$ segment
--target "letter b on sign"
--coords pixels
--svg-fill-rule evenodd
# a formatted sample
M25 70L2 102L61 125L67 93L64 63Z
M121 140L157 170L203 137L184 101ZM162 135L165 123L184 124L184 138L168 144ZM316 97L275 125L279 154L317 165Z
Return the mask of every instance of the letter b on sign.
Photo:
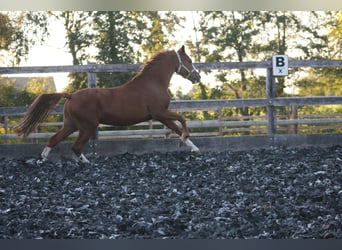
M276 76L284 76L288 75L288 56L286 55L273 55L272 59L273 71L273 75Z

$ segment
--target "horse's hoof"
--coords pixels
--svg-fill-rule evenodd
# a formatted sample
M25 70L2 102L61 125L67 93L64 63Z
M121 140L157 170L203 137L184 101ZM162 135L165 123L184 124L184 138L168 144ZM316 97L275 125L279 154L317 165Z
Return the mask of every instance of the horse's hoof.
M78 157L78 159L77 160L84 164L90 164L90 161L85 157L83 153Z
M42 159L37 160L36 164L38 165L36 166L39 166L44 163L47 159L46 158L42 158Z
M192 151L190 152L196 153L200 153L201 152L198 148L194 148L190 150Z

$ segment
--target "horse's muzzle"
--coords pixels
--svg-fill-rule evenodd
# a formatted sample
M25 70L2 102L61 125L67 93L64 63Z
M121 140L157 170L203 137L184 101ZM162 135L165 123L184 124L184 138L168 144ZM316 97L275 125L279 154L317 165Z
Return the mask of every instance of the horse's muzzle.
M190 75L189 79L193 84L198 83L200 82L201 78L200 74L196 71L194 72Z

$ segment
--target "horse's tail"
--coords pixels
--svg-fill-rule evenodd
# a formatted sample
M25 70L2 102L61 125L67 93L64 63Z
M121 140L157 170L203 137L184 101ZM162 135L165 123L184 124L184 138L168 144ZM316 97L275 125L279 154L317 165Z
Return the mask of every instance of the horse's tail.
M71 94L65 93L52 93L50 94L43 94L37 97L31 105L21 121L13 127L14 131L20 136L22 135L26 137L35 129L38 124L44 120L44 119L57 104L60 100L63 97L71 99Z

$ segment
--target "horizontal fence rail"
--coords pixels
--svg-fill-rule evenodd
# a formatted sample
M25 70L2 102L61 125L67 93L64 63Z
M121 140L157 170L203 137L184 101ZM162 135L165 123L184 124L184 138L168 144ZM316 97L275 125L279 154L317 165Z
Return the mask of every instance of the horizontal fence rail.
M214 111L219 111L225 108L246 107L260 106L265 107L270 104L276 107L287 106L318 105L329 105L342 104L342 97L328 97L295 97L264 99L225 100L184 100L172 101L169 108L174 111L181 112ZM269 122L264 115L259 117L222 117L215 120L194 120L188 121L188 128L193 129L218 128L217 132L210 133L206 132L199 132L193 133L197 136L224 135L224 132L231 131L245 131L240 127L263 127L263 131L269 126ZM159 122L151 121L149 122L140 123L127 130L121 130L99 131L99 138L102 139L114 138L161 137L169 136L173 133L167 128L160 128L161 124ZM334 114L335 117L330 117L327 115L307 115L306 118L289 119L289 117L277 117L276 126L294 125L331 124L340 124L336 127L342 127L342 114ZM21 116L27 111L28 107L0 107L0 117ZM55 132L49 133L33 133L27 138L36 139L42 139L51 137ZM0 139L5 140L11 140L20 138L15 134L7 133L5 134L0 134ZM61 126L63 122L53 122L49 123L42 123L40 127L51 126ZM62 114L63 106L59 104L50 114ZM14 124L1 124L8 131ZM69 137L76 137L79 133L74 133ZM149 127L147 128L133 129L140 127ZM101 129L109 126L100 126Z
M313 96L309 97L291 97L271 98L267 99L261 98L239 99L225 100L227 99L203 100L181 100L171 101L169 108L176 111L195 111L212 110L219 109L227 107L250 107L263 106L265 107L269 105L280 107L281 106L288 106L295 105L299 106L314 105L342 104L342 96L329 96L325 97L321 96ZM23 116L29 107L0 107L0 116ZM64 106L60 105L55 107L51 114L61 114Z
M50 66L36 66L14 67L0 67L0 74L12 74L35 73L57 73L80 72L91 73L108 72L135 72L139 70L142 65L140 64L95 64L91 63L87 65L72 65ZM194 63L195 67L200 70L220 70L243 69L272 68L272 61L256 62L221 62L199 63ZM338 67L342 66L342 60L310 60L306 61L302 60L289 60L289 68L314 67L318 68L327 67Z
M204 70L258 69L259 68L265 68L266 80L265 86L266 90L266 98L226 100L179 100L170 102L170 109L179 112L216 112L219 114L217 120L189 120L188 125L191 130L191 135L200 136L225 135L232 132L250 132L256 131L270 135L278 133L297 133L299 125L304 129L311 125L317 130L324 128L329 129L342 129L342 114L324 115L314 115L306 116L299 114L296 117L290 116L285 117L277 114L277 108L284 107L298 107L310 105L342 105L342 96L280 97L275 97L275 78L272 72L272 60L262 62L225 62L203 63L194 63L197 69ZM139 70L142 64L115 64L101 65L90 63L86 65L29 67L0 67L0 74L45 73L76 72L84 72L88 73L88 84L90 88L96 86L96 73L103 72L135 72ZM123 129L111 128L107 126L101 126L98 135L98 139L121 138L142 138L165 137L175 136L170 130L164 127L160 123L153 121L149 121L132 126L127 129ZM0 143L8 142L8 140L18 140L20 137L10 132L14 124L9 123L9 117L18 116L23 116L27 110L27 107L0 107ZM241 108L244 107L264 107L266 115L258 117L225 117L221 115L223 109L232 108ZM311 60L307 61L297 60L289 60L289 68L312 67L342 67L342 60ZM37 131L28 137L32 139L45 139L53 135L56 132L50 132L40 133ZM40 128L50 126L61 126L63 122L55 122L49 123L45 122L40 124ZM63 106L58 106L50 113L53 115L62 114ZM71 137L78 136L76 131ZM208 132L208 128L216 128Z

